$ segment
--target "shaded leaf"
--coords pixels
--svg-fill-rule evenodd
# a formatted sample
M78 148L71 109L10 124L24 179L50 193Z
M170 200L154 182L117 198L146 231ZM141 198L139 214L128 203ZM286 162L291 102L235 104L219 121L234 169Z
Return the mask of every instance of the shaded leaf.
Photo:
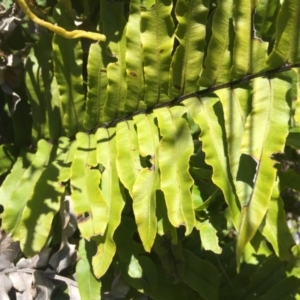
M92 271L91 261L92 257L96 250L96 244L93 242L88 242L81 238L78 251L79 260L76 266L76 271L78 286L81 298L82 299L98 300L100 298L100 294L101 282L96 279Z
M272 68L277 67L283 64L287 61L291 63L299 62L300 56L300 40L298 31L293 29L299 28L300 24L300 20L297 13L300 9L300 5L299 1L295 0L287 0L282 3L278 16L276 24L276 33L275 44L272 51L269 56L267 62L268 67Z
M88 82L87 99L84 120L84 127L86 130L90 130L95 127L99 124L103 123L103 110L104 104L107 98L107 93L106 89L107 85L107 71L104 64L103 58L102 47L97 43L95 43L90 46L87 66L88 74Z
M216 268L212 264L205 260L201 259L188 250L184 249L183 253L186 263L186 269L185 273L183 277L183 281L196 291L197 291L199 295L205 299L209 300L218 299L219 297L218 293L219 283L218 274Z
M283 202L279 194L278 183L277 181L274 187L272 193L271 199L268 207L268 211L260 229L261 233L265 236L272 245L275 252L277 256L284 260L290 261L291 255L290 249L294 245L294 241L289 229L287 225Z
M15 162L16 160L17 153L17 149L11 144L6 144L4 145L0 145L0 175L4 174L4 173L8 172Z
M230 72L230 78L235 79L240 78L248 74L250 67L251 52L252 32L252 22L253 1L242 0L237 2L233 2L233 14L233 23L235 34L233 49L233 57L232 66Z
M53 51L54 73L57 80L58 87L62 113L62 122L64 133L69 137L74 136L78 131L83 129L84 112L85 102L82 73L82 50L80 40L76 39L71 40L55 34L53 40L52 47L53 45ZM72 30L75 26L73 21L69 16L65 6L63 3L58 3L55 8L54 18L59 26L61 26L66 29Z

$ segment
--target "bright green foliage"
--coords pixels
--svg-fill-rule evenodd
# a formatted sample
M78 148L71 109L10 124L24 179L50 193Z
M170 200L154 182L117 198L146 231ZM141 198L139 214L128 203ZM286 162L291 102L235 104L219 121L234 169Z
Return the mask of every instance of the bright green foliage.
M168 89L169 71L171 60L171 54L174 40L173 38L174 26L171 15L171 12L173 4L171 0L162 1L156 0L152 8L148 9L143 8L141 12L141 20L140 24L141 34L141 39L143 47L143 56L145 85L145 101L147 106L150 107L160 102L164 102L171 100L168 94Z
M133 192L133 187L137 176L139 172L142 167L140 162L139 149L137 133L134 127L134 120L128 120L128 121L117 123L116 139L117 155L116 160L118 175L122 183L128 190L132 198Z
M170 95L174 97L180 95L188 94L197 90L197 83L199 76L199 69L193 67L196 65L200 66L204 55L206 22L208 11L206 1L198 0L185 1L177 1L175 11L178 24L174 34L180 43L176 50L176 51L172 58L172 62L170 70L171 75L170 86Z
M289 107L287 102L291 100L286 98L288 91L291 87L289 83L278 78L271 80L258 78L253 80L252 110L247 119L245 126L245 132L241 147L241 152L252 157L256 164L256 172L253 181L253 189L249 198L245 200L245 204L242 211L237 252L238 261L246 243L249 242L254 235L262 221L268 209L272 191L275 182L276 170L273 166L274 163L271 158L272 153L278 153L283 152L286 137L288 133Z
M219 121L219 116L223 114L220 100L215 96L210 97L196 98L191 98L184 101L184 104L188 109L194 121L198 124L201 129L200 139L203 144L203 150L206 154L206 162L213 167L212 179L215 184L220 187L224 194L225 199L229 207L231 214L233 223L236 228L238 228L239 220L239 204L233 188L232 178L228 172L228 161L226 155L226 144L224 145L223 140L224 128L221 127Z
M70 195L80 236L77 247L79 258L76 270L81 299L99 299L100 292L107 292L112 281L130 298L135 299L143 293L154 299L270 299L281 299L299 294L300 273L295 261L299 260L292 236L286 222L282 192L286 187L299 191L300 176L296 168L287 170L275 161L277 155L300 148L300 47L299 22L300 2L296 0L235 1L231 0L196 0L110 1L100 0L98 6L92 1L84 1L86 14L89 6L97 8L97 27L106 37L106 43L84 44L88 41L70 40L44 33L28 54L25 79L27 95L32 114L32 147L19 149L14 144L0 145L0 175L4 174L0 189L0 203L3 207L1 227L19 241L25 255L31 256L55 242L57 225L55 220L65 196ZM57 24L69 30L76 27L67 7L62 0L54 7L53 16ZM88 15L91 24L95 20Z
M223 251L222 250L218 244L218 239L216 230L211 223L208 220L204 222L197 222L196 227L199 231L202 244L204 249L207 250L213 251L215 253L219 254Z
M252 11L254 7L253 1L241 0L243 1L234 1L232 9L233 9L233 22L235 34L233 50L233 54L232 65L230 73L230 77L233 79L237 79L243 77L249 73L250 66L251 52L252 28Z
M98 248L97 253L93 258L93 270L96 277L101 277L107 270L111 262L116 250L116 246L113 237L115 230L119 226L121 219L121 213L124 206L123 194L122 188L118 180L116 162L116 149L115 128L105 129L101 128L96 131L97 149L97 161L103 170L102 173L101 188L103 195L108 207L107 215L104 217L107 218L107 228L105 234L100 236L97 240Z
M193 152L193 145L191 136L187 133L189 132L188 123L182 116L187 112L182 107L176 106L171 108L165 108L157 109L155 113L158 119L158 124L160 128L160 134L162 138L159 145L158 152L158 159L161 176L161 189L164 194L169 217L171 223L174 227L178 227L182 225L186 227L186 234L190 234L194 226L194 215L191 191L191 187L193 184L193 180L188 171L189 165L189 160Z
M239 180L237 176L239 168L241 156L241 145L247 116L249 112L249 98L251 91L251 86L247 83L234 89L223 89L216 91L222 104L224 115L226 138L228 142L227 146L229 166L240 205L244 205L252 191L251 187L246 182Z
M102 52L103 50L98 43L93 43L90 47L87 66L88 72L88 90L87 94L85 114L84 121L84 129L89 130L95 128L98 124L103 122L103 107L105 103L107 98L107 93L103 91L106 89L107 83L107 76L104 62Z
M158 132L157 128L153 123L154 117L151 113L150 115L139 115L134 118L138 133L138 139L140 156L145 158L150 157L149 162L151 165L145 167L139 170L134 183L132 192L133 206L133 210L138 230L142 241L146 251L149 252L153 244L156 233L157 226L157 222L155 214L156 206L156 192L159 188L158 156ZM144 128L148 128L147 132L142 129Z
M216 84L228 82L230 81L228 69L229 69L231 65L230 58L230 52L228 48L229 44L231 41L231 36L233 32L229 30L230 21L232 17L232 0L224 0L219 3L215 10L210 30L213 32L210 38L204 63L205 68L202 69L201 75L198 83L201 86L207 87L212 86Z
M60 161L64 160L69 144L68 138L61 138L58 142L58 146L50 145L46 140L40 140L36 154L31 158L32 162L25 162L30 158L25 154L18 159L12 170L11 176L7 177L7 183L4 182L3 187L7 186L9 188L1 192L4 193L3 199L6 200L2 225L3 229L11 233L14 238L20 241L22 250L30 255L32 255L40 251L44 246L49 234L53 217L58 212L60 204L60 199L65 188L57 182L60 166Z
M126 33L126 80L127 88L125 108L125 112L133 112L139 109L145 108L144 97L145 89L144 85L143 62L143 49L140 47L141 43L141 36L140 27L141 15L141 11L140 0L130 1L130 13L129 20L127 24Z
M105 1L101 1L101 20L103 24L103 31L105 35L109 37L106 42L107 50L108 55L113 58L107 66L107 98L103 108L104 118L106 121L110 121L116 118L124 112L124 104L126 93L125 70L126 66L125 62L126 46L125 26L126 26L125 20L123 16L123 3ZM114 18L114 22L110 21Z
M267 61L267 65L271 68L277 67L283 64L287 61L292 63L299 62L300 56L300 49L299 34L298 30L300 23L299 17L300 5L299 1L295 0L286 0L282 5L279 12L278 17L276 24L276 28L275 43L274 47Z
M101 173L96 169L91 169L97 166L96 153L96 142L95 135L88 135L80 132L76 134L77 143L77 147L72 164L70 180L71 180L71 196L75 213L77 218L79 228L84 238L89 239L94 236L99 235L103 235L107 226L108 216L107 204L99 187L101 178Z

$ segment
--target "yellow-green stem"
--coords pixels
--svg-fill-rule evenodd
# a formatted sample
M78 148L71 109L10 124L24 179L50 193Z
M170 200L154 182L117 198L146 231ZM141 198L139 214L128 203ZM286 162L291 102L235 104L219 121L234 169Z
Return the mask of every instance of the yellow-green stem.
M69 39L83 38L87 38L98 41L105 41L106 39L105 35L94 32L79 30L68 31L63 28L56 25L54 25L37 17L30 9L26 1L27 0L16 0L19 6L24 12L31 20L39 25L44 27L57 34Z

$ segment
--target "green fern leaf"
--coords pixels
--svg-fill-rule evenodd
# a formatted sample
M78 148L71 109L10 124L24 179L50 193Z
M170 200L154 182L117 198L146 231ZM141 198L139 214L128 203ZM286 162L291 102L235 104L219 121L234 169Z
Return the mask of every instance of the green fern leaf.
M217 231L209 221L201 222L197 221L196 223L196 227L199 231L202 245L205 250L209 251L209 250L217 254L219 254L222 252L222 248L218 245L219 241L217 235Z
M280 5L280 1L278 0L263 0L259 1L256 7L256 12L254 17L255 25L255 33L257 37L263 39L263 40L267 40L271 39L275 32L275 29L276 19Z
M83 130L83 126L85 102L85 95L83 86L82 69L82 50L80 40L68 40L58 35L54 35L53 42L53 50L54 72L58 84L59 94L63 118L62 117L63 130L68 137L74 136L78 131ZM72 19L68 17L65 6L61 3L56 5L54 18L59 25L67 29L74 29L74 23Z
M119 226L121 219L121 215L124 205L123 192L118 179L116 163L116 141L115 134L116 136L115 128L103 129L105 128L101 128L96 131L97 149L97 161L100 165L102 169L101 190L108 207L107 217L108 219L107 228L104 236L95 237L98 247L96 255L92 258L92 264L95 276L99 278L104 275L111 263L116 250L116 245L113 238L115 230Z
M71 197L73 204L74 211L76 215L79 228L83 237L89 240L91 237L104 234L107 224L108 218L107 211L107 205L99 186L100 184L101 174L98 169L92 168L97 166L96 153L96 139L94 135L88 135L84 133L77 133L76 137L77 141L77 147L71 169Z
M126 37L126 76L127 92L125 106L125 112L133 112L146 107L144 100L145 92L144 82L143 61L143 54L141 46L141 34L140 30L141 10L141 2L138 0L131 0L130 3L130 14L129 19L127 24Z
M276 37L275 44L271 53L267 61L267 66L271 68L275 68L280 66L287 62L292 63L299 62L300 58L300 45L299 32L294 28L299 28L300 24L299 14L300 10L300 2L297 0L287 0L283 2L279 12L276 24Z
M273 189L271 199L268 207L268 211L260 229L260 231L267 239L271 243L276 254L279 257L283 260L289 261L291 258L291 254L290 250L295 243L293 238L287 225L286 218L283 206L283 202L279 195L278 180Z
M219 299L219 295L218 290L219 284L218 275L217 271L213 265L207 261L199 258L190 251L184 249L183 254L186 261L187 268L183 278L183 281L187 284L193 289L198 292L198 294L202 297L207 300Z
M59 148L52 146L44 140L40 140L38 144L38 150L34 157L30 166L24 171L20 169L12 172L12 176L21 175L17 180L17 189L6 194L7 198L4 205L5 208L2 225L4 229L12 233L15 240L19 240L22 250L29 256L33 255L40 251L44 246L50 231L53 217L59 209L60 198L64 191L64 187L57 183L60 165L60 161L63 160L67 152L66 150L69 146L68 139L62 138L59 142Z
M242 162L240 149L246 121L246 118L249 112L249 98L251 89L248 83L234 89L222 89L216 92L220 99L223 108L227 143L227 150L230 169L237 194L240 204L243 205L247 199L247 195L249 196L252 191L251 186L238 178L238 173L239 167Z
M253 1L243 0L239 1L233 1L233 22L235 34L233 49L233 59L231 68L230 73L230 78L235 79L241 78L249 73L250 67L251 51L252 33L253 29L252 26L252 22Z
M175 13L179 23L176 29L175 34L180 43L175 52L172 58L170 73L171 74L169 95L173 97L194 92L198 89L197 81L199 80L200 67L203 61L204 53L206 28L205 23L206 25L208 10L204 3L203 5L204 0L193 0L187 1L181 0L176 3ZM198 68L194 66L200 66Z
M11 206L16 209L16 208L11 202L11 196L13 192L17 189L20 184L21 179L29 166L30 166L33 156L31 152L23 150L20 154L13 166L9 175L5 179L1 186L0 191L0 203L4 208L4 210L7 210L7 207ZM3 229L7 228L8 231L13 228L10 222L2 221L2 225ZM14 209L13 214L17 213Z
M92 256L96 249L95 243L91 241L89 242L82 238L79 243L78 253L79 255L79 260L76 266L76 273L78 285L79 290L81 299L97 300L101 298L100 296L101 282L95 278L94 273L93 275L91 264L91 260Z
M193 180L189 173L189 160L193 153L193 142L189 133L190 129L184 116L186 109L181 106L175 106L171 108L163 108L155 110L155 114L158 120L158 124L162 138L159 145L158 158L159 167L161 175L161 189L164 194L168 211L169 220L174 227L178 227L183 224L186 228L186 235L190 234L194 226L195 222L193 203L191 195L191 188L193 184Z
M153 245L157 230L156 207L156 192L159 188L159 181L160 181L158 169L158 154L157 150L158 146L158 130L154 122L154 114L148 115L139 115L134 117L134 121L137 127L139 150L141 157L145 158L150 157L150 165L143 168L139 171L133 186L132 194L133 200L133 209L138 230L141 240L146 251L150 252L152 245Z
M103 53L102 47L97 43L90 45L87 67L88 73L88 86L86 107L85 112L84 123L84 127L86 130L90 130L94 128L99 124L104 123L103 118L103 110L104 104L107 99L107 72L104 64Z
M19 168L13 168L11 175L15 180L14 189L10 190L11 194L7 193L7 199L5 199L4 212L2 226L5 231L11 232L12 236L16 238L16 240L20 240L20 234L17 229L18 229L23 219L22 216L28 202L32 197L34 190L35 186L49 163L52 146L44 140L40 140L38 144L38 148L37 152L34 157L30 166L24 171L20 162ZM19 175L21 177L14 177Z
M223 115L221 104L218 98L214 96L215 97L191 98L182 102L187 108L194 121L198 124L201 130L200 140L203 142L203 150L206 155L205 159L207 164L212 165L213 171L212 180L223 192L231 213L232 221L235 227L238 228L240 211L238 202L233 185L231 175L228 171L228 162L226 156L224 141L224 131L223 124L219 124L219 116Z
M232 17L232 0L224 0L218 4L213 17L212 30L212 35L208 45L207 54L204 62L204 66L198 83L200 86L209 87L219 83L224 83L230 81L229 74L229 69L231 65L231 56L230 52L228 48L229 42L232 38L229 34L229 30L230 20Z
M253 183L253 191L242 211L237 248L237 253L238 265L245 244L251 240L261 223L267 211L276 176L276 170L273 166L273 162L271 158L272 153L282 152L284 147L286 137L288 133L289 107L287 103L290 101L288 92L291 87L290 83L284 80L278 78L270 79L259 78L253 80L253 98L252 103L253 109L246 122L242 145L241 152L253 157L257 164L257 171Z
M117 154L116 161L118 173L119 178L122 183L128 190L132 198L133 196L133 186L135 182L138 173L142 167L140 162L139 149L137 134L135 129L133 120L117 123L116 132L116 136Z
M32 137L35 142L42 138L55 140L59 138L62 132L61 123L60 107L58 89L56 79L53 75L52 66L52 50L51 41L52 35L48 34L44 34L39 40L32 49L26 62L26 74L25 79L28 99L31 105L33 121L32 128Z
M161 1L163 0L155 0L155 5L149 9L143 9L141 13L141 36L143 52L144 71L145 81L145 101L147 106L150 107L158 103L169 101L168 91L169 71L171 60L171 55L173 44L173 37L174 25L171 16L172 4L172 0Z
M126 35L124 34L126 30L126 23L123 14L123 2L117 2L101 1L101 19L103 23L103 31L105 35L109 37L106 42L108 55L112 58L110 63L107 66L107 78L108 82L107 87L107 98L103 108L104 116L104 121L111 121L124 113L124 105L126 94L126 65L125 61L126 49Z

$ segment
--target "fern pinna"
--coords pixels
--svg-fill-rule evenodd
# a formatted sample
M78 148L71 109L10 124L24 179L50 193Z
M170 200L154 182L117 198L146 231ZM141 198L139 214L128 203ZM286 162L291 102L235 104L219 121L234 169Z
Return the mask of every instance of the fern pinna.
M2 173L8 173L0 188L0 200L4 210L1 216L3 229L19 242L25 255L34 255L51 243L57 224L53 221L58 215L65 195L70 195L81 238L79 248L80 261L77 265L77 278L82 299L92 299L85 287L86 276L90 276L90 283L100 294L100 282L91 275L90 264L96 278L105 278L114 266L128 285L154 299L217 299L235 294L246 297L258 284L259 273L251 272L252 280L231 290L227 273L234 279L242 261L258 265L255 254L268 257L263 264L283 266L283 262L272 256L273 251L282 261L289 261L298 249L287 226L279 189L300 178L293 170L285 172L275 167L274 154L282 153L285 147L297 148L299 136L300 90L300 4L298 0L240 1L224 0L184 0L110 1L100 0L97 4L84 1L97 11L97 28L107 39L103 43L76 39L72 40L48 32L42 33L27 57L25 82L32 115L32 140L37 150L33 152L23 147L16 157L9 145L1 145ZM58 25L68 30L75 30L74 20L63 0L54 7L53 18ZM299 272L294 270L290 275L279 279L261 293L270 300L286 281L292 287L299 284ZM228 245L224 241L237 232L236 259L226 264L226 254L231 253L235 238ZM225 273L218 260L224 260ZM167 277L162 277L163 267ZM299 190L299 183L292 187ZM219 256L216 261L211 253Z

